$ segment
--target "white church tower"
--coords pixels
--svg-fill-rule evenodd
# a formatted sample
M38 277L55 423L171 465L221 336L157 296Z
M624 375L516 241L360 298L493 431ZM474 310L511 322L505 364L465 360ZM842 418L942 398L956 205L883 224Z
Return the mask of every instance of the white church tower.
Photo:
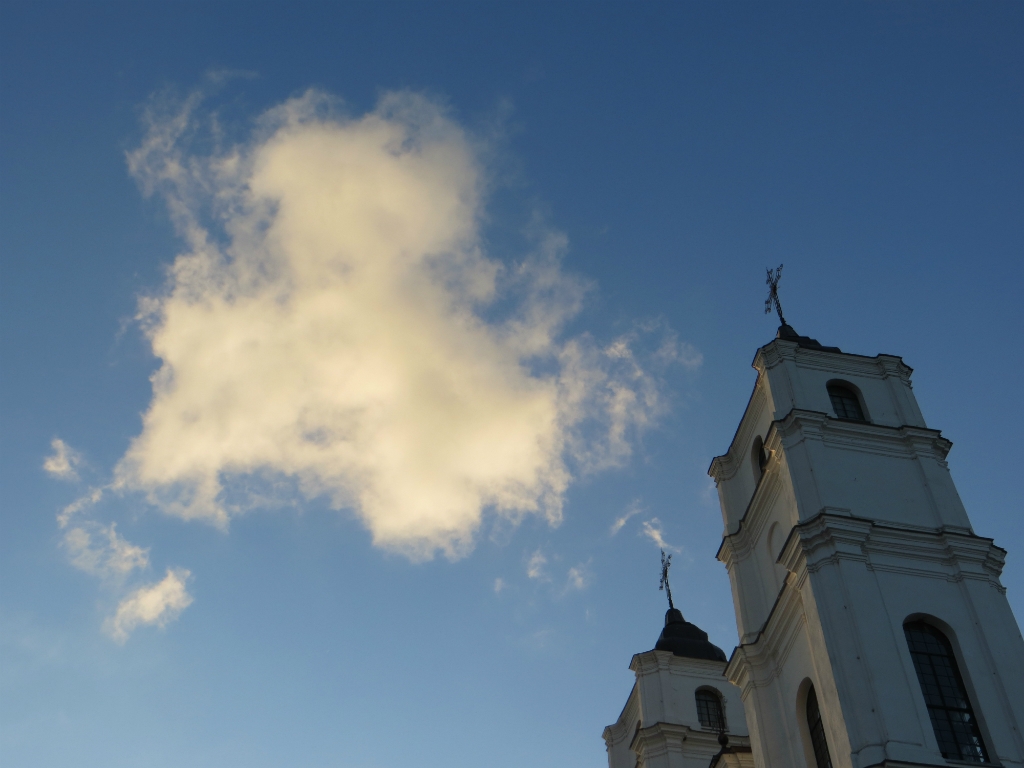
M636 677L636 682L616 723L605 728L604 733L610 768L737 768L754 768L739 689L724 679L727 660L723 651L709 642L707 634L685 619L673 603L668 578L670 559L662 551L662 586L667 592L670 607L665 616L665 626L652 650L634 655L630 667Z
M740 638L715 687L726 703L730 731L747 734L755 768L911 768L984 765L1024 768L1024 642L999 580L1006 552L975 533L944 461L952 443L926 424L911 388L911 370L898 356L849 354L797 334L782 318L773 282L772 293L782 324L775 340L758 350L753 363L759 377L728 451L714 460L709 471L718 489L726 529L718 557L728 568ZM632 764L621 750L624 743L643 745L653 724L646 716L644 696L661 696L666 680L692 681L694 662L665 657L654 651L633 658L637 684L618 723L605 731L610 767L697 766L697 762L653 762L634 746ZM668 722L692 723L691 712L654 712ZM746 719L741 724L729 706L739 695ZM661 690L644 681L657 675Z
M1024 643L999 579L1006 552L974 532L944 460L952 444L925 423L911 387L911 369L896 356L847 354L797 334L783 319L776 292L777 272L770 295L782 322L776 339L759 350L753 363L759 377L728 452L712 461L710 473L717 483L726 531L718 556L729 570L740 638L725 674L740 689L758 768L855 768L986 764L1024 767Z

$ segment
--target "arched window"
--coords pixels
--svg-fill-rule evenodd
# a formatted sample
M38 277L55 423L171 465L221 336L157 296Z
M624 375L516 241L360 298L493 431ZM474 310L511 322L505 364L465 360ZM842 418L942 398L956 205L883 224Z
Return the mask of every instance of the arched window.
M850 387L839 383L831 383L826 386L832 406L837 418L845 420L862 422L866 421L858 396Z
M764 448L762 438L758 436L754 440L751 451L751 459L754 470L755 479L759 480L763 472L768 460L767 454Z
M816 764L816 768L832 768L831 760L825 735L824 727L814 688L810 686L807 694L806 711L807 722Z
M697 712L702 728L722 732L726 730L725 721L720 697L713 691L706 689L700 689L696 693Z
M949 640L940 630L922 621L913 621L904 625L907 641L941 753L945 759L985 763L989 761L976 718L972 708Z

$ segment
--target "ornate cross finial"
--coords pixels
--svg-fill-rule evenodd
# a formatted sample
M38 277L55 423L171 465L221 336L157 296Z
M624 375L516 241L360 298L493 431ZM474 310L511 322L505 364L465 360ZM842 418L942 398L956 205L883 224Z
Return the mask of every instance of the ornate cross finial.
M667 594L670 609L674 609L674 606L669 581L669 571L671 564L671 554L666 555L665 551L661 549L661 578L659 590L665 590Z
M780 300L778 294L778 283L781 276L783 266L781 263L774 273L771 269L767 269L767 279L766 284L770 287L769 295L765 302L765 313L770 314L773 308L777 311L782 325L787 325L784 318Z

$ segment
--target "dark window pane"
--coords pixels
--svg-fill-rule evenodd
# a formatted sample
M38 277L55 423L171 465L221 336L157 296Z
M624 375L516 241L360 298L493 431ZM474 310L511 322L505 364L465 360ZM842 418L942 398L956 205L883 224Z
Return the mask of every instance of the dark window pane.
M857 396L848 388L838 385L829 385L827 389L832 405L837 417L844 420L861 421L866 421Z
M813 685L808 692L806 710L807 722L811 737L813 751L815 756L816 768L832 768L832 765L825 735L823 723Z
M695 693L698 715L702 727L720 732L725 730L725 724L719 697L713 692L706 690L700 690Z
M939 630L923 622L912 622L904 626L908 644L940 750L944 758L983 763L989 762L984 743L949 641Z

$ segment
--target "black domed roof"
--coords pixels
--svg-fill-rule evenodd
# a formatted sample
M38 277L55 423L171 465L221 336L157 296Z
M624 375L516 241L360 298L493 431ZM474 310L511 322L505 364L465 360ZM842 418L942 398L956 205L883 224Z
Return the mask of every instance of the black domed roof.
M727 658L722 650L709 642L707 633L695 625L686 621L678 609L672 608L665 613L665 626L656 644L655 650L670 651L677 656L726 662Z

